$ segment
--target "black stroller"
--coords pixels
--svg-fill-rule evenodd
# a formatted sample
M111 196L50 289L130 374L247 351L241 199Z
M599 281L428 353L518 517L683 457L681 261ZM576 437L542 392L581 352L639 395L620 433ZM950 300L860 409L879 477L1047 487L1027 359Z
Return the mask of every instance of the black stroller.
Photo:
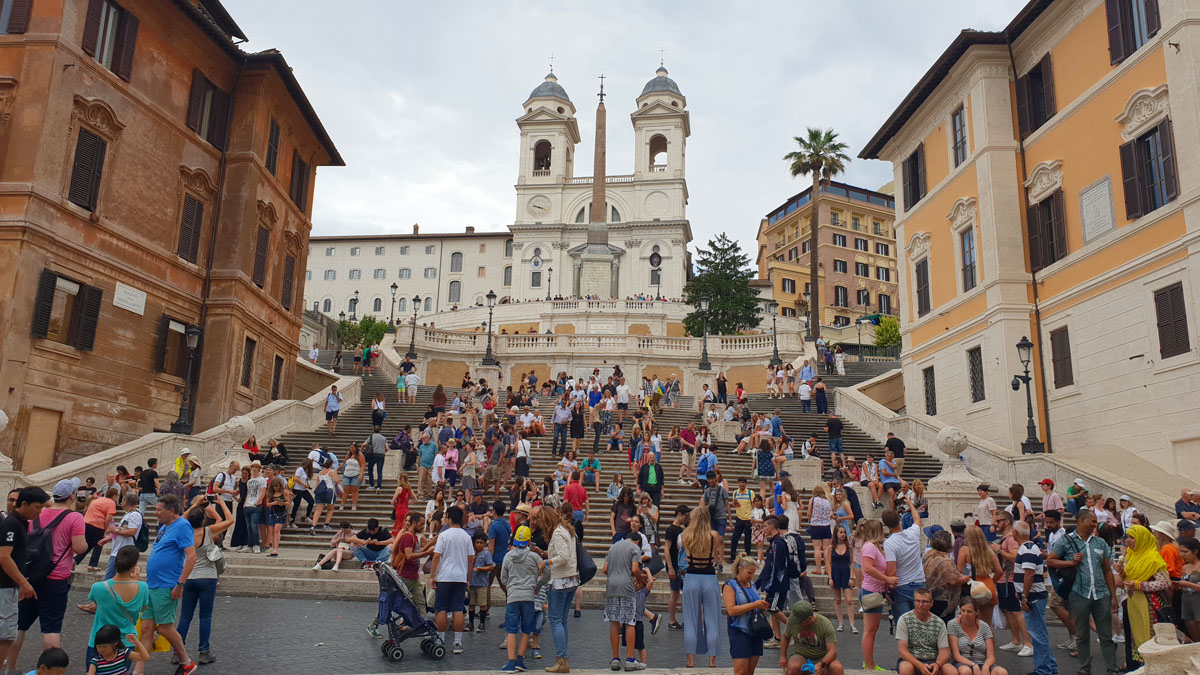
M393 568L385 563L375 566L380 588L377 621L380 626L386 626L389 637L381 644L381 651L384 657L393 662L400 662L404 656L404 651L400 645L402 641L412 638L421 638L421 650L435 659L439 660L444 658L446 652L445 645L439 636L435 623L418 611L407 588L402 582Z

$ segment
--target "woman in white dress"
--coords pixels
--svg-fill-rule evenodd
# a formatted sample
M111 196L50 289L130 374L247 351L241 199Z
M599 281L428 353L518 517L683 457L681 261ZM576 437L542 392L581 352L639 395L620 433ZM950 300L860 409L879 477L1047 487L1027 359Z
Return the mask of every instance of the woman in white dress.
M838 375L843 376L845 375L845 356L840 346L835 349L834 355L836 370Z

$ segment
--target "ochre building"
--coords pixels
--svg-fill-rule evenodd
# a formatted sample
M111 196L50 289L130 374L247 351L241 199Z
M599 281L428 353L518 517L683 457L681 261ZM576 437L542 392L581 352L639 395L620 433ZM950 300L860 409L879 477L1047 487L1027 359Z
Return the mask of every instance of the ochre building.
M1038 436L1055 452L1085 453L1102 448L1136 454L1170 472L1200 478L1198 303L1200 288L1200 89L1200 4L1184 0L1036 0L1027 4L1002 32L963 31L916 84L859 155L893 162L897 200L904 385L908 413L925 413L1015 450L1026 437L1026 396L1009 388L1013 376L1024 371L1015 346L1024 335L1033 339L1032 377Z
M197 432L291 394L300 325L315 167L343 163L281 53L245 53L233 43L246 37L217 0L20 0L6 2L0 51L0 406L12 420L0 439L0 451L28 473L107 448L156 430L168 430L179 415L188 379L187 327L202 330L193 361L192 421Z

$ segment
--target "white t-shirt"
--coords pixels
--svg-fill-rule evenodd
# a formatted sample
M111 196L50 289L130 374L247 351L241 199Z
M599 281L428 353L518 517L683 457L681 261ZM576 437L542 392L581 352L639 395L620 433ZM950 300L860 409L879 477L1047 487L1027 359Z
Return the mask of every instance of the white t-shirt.
M237 477L228 470L223 470L217 474L215 479L219 485L215 486L226 490L235 490L237 485ZM221 496L226 502L232 502L236 495L229 493L222 493Z
M136 533L141 527L143 523L143 518L140 512L136 509L124 514L119 524L117 529L128 529L133 528L135 531L135 535L131 537L114 534L112 538L112 546L111 550L115 552L126 546L135 545Z
M896 562L896 570L899 584L923 583L925 579L921 557L922 548L920 544L921 529L918 525L914 524L900 532L890 534L884 541L884 551L886 562Z
M630 402L631 390L626 384L621 384L616 389L617 402L623 404L627 404Z
M811 387L806 383L802 383L798 389L800 400L811 400Z
M310 360L316 360L319 355L319 349L315 346L310 349L309 356Z
M527 427L535 420L535 416L531 411L520 416L520 421L522 425Z
M321 452L315 449L310 452L307 457L312 460L315 468L319 471L323 468ZM332 468L337 469L339 465L339 460L334 453L326 451L327 457L333 461Z
M445 455L439 453L434 457L433 468L433 477L432 479L434 483L439 483L444 481L446 462Z
M436 581L451 583L466 583L468 579L468 560L474 553L474 548L471 537L461 527L451 527L440 533L435 544L434 554L441 554L436 575Z
M293 491L303 491L307 492L309 489L308 487L309 477L303 467L298 467L294 473L295 478Z
M405 378L406 388L411 388L415 387L420 384L421 380L420 376L414 372L408 374Z
M517 459L522 457L527 458L530 456L530 449L531 445L529 440L525 439L520 439L517 443L516 455Z
M254 507L258 505L262 495L265 491L267 481L265 477L261 476L250 478L247 482L247 496L244 503L244 507Z

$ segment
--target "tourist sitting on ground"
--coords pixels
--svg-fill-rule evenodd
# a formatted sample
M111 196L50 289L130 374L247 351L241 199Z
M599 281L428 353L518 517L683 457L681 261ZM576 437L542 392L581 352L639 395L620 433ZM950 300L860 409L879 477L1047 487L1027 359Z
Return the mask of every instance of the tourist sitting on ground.
M355 558L366 567L390 560L391 554L390 546L396 541L386 529L381 527L378 519L372 518L368 520L368 526L347 541L353 546L352 551Z
M895 632L900 657L896 667L900 675L957 675L958 669L950 663L950 652L947 628L943 620L932 613L933 600L931 592L925 588L918 588L913 593L913 609L900 616L896 623Z
M993 630L989 624L979 620L978 610L970 597L964 597L959 600L958 616L949 622L947 629L952 658L950 664L958 675L974 675L979 672L988 675L1007 675L1007 670L996 664L996 650Z
M321 570L331 559L333 562L332 571L339 571L342 560L347 560L354 556L351 550L351 542L354 538L354 533L349 522L341 522L337 531L330 540L331 550L324 555L312 568L315 572Z
M784 669L785 675L801 675L805 673L817 673L825 675L842 675L844 669L838 658L836 633L831 621L821 614L815 612L811 602L801 601L793 605L780 642L780 667Z

